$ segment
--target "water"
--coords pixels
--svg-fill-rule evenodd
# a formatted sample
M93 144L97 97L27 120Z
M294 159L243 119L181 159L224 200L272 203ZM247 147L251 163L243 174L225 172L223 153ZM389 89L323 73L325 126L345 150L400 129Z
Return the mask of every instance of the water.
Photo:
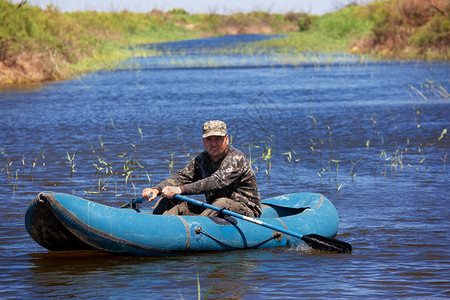
M259 51L227 55L216 47L256 40L258 35L175 43L173 50L161 56L134 58L114 71L93 73L80 78L44 85L37 89L3 90L0 99L0 189L2 196L0 226L0 298L146 298L197 299L199 282L202 297L226 299L323 298L448 298L450 294L449 220L448 147L449 111L450 70L447 62L371 62L346 54L323 55L311 53L300 56ZM354 250L350 255L318 253L293 248L210 253L163 258L137 258L114 256L98 251L60 253L50 252L36 244L28 235L24 227L24 214L31 199L43 190L69 193L114 206L122 205L149 185L155 184L167 176L170 170L182 168L191 157L202 150L200 132L202 123L211 119L222 119L228 123L233 144L244 151L253 162L262 197L304 191L324 193L335 205L340 215L339 239L352 243ZM273 149L272 158L261 159L266 149ZM165 51L170 44L166 44L158 50Z

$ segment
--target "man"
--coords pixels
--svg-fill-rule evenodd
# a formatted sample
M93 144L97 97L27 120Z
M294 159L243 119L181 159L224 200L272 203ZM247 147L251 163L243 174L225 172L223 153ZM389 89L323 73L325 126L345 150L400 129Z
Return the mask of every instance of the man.
M242 152L230 145L225 122L214 120L203 124L203 143L205 150L191 161L185 168L169 177L153 188L147 188L142 191L142 196L150 201L154 200L158 196L162 196L154 208L154 214L214 216L218 213L210 209L205 209L172 198L176 194L190 195L199 194L205 194L207 203L250 217L259 217L261 213L261 203L255 174L247 158Z

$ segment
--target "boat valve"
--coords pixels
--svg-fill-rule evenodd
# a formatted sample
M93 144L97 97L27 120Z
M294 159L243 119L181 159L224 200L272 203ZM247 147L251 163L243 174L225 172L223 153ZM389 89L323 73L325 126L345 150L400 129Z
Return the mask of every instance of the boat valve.
M282 233L278 231L274 231L273 234L274 239L278 242L282 240L283 239L283 235Z

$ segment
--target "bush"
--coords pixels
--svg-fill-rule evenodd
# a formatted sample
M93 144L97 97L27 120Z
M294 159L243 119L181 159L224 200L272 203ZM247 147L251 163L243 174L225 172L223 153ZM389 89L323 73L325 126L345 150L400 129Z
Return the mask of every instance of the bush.
M446 0L420 1L421 0L392 0L384 2L375 2L367 7L374 25L369 38L365 39L365 50L369 52L376 53L381 52L391 56L409 58L415 57L424 59L440 57L442 59L448 59L448 46L450 43L450 23L449 19L450 11L450 1Z
M169 13L171 14L178 15L189 15L189 13L185 10L181 8L176 8L172 9Z
M306 17L301 17L297 20L297 24L299 28L299 31L304 31L309 29L311 24L311 18L310 20L309 16L304 16Z

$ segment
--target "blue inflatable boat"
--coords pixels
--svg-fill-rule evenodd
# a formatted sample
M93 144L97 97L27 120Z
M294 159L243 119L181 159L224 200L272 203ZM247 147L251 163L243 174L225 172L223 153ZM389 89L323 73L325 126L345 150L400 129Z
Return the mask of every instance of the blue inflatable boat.
M116 254L138 256L164 256L205 251L217 251L272 247L301 246L305 244L302 235L318 236L333 241L338 229L338 215L332 203L324 195L313 193L295 193L262 200L262 214L260 218L253 219L254 223L227 215L220 215L216 217L184 216L153 215L151 210L142 210L135 208L115 208L67 194L51 193L41 193L30 203L25 216L25 226L31 237L41 246L53 251L97 249ZM283 232L295 232L300 235L296 237ZM267 224L269 228L261 226L261 223ZM281 228L281 232L272 228Z

